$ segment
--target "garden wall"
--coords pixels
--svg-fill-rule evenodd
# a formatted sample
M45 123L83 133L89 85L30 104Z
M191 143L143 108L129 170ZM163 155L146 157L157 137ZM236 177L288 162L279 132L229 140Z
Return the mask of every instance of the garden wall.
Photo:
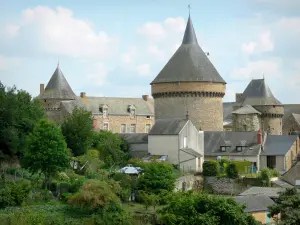
M200 176L191 175L187 175L185 176L180 177L176 180L175 187L175 191L180 191L184 189L186 190L184 191L199 189L197 190L202 190L203 188L203 177L199 175Z

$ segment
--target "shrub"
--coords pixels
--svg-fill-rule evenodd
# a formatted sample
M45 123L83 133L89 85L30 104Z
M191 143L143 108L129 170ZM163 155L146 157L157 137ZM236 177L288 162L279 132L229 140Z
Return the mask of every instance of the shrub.
M233 162L236 166L239 174L247 174L248 172L247 173L247 168L249 168L250 167L252 163L249 161L232 161L232 164Z
M279 177L280 175L280 174L275 167L274 169L272 169L270 170L271 176L272 177Z
M271 180L270 182L271 176L271 171L267 168L265 168L261 170L260 174L260 178L263 184L263 185L268 187L271 186Z
M211 161L213 160L209 161L204 161L203 166L203 175L206 176L217 176L219 173L219 163L215 161Z
M24 180L20 180L20 181L7 184L1 189L0 190L0 208L4 208L10 206L20 206L23 202L28 196L30 191L31 191L31 187L30 182Z
M238 178L238 171L236 165L234 163L230 163L226 168L226 173L227 177L231 179L235 179Z

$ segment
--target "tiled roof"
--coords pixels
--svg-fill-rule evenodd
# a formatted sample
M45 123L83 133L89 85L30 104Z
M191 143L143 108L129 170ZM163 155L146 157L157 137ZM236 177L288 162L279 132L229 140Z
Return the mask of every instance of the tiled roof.
M271 198L265 195L247 195L243 196L239 196L235 197L236 202L237 202L242 205L245 205L246 207L244 211L247 212L254 212L269 211L268 208L270 206L274 205L275 203Z
M175 135L179 134L188 121L189 120L183 119L157 119L155 123L151 130L150 129L149 135Z
M261 114L260 112L255 109L251 106L250 105L246 105L232 112L232 114L245 114L243 115L248 114Z
M102 97L92 97L86 96L88 97L80 98L80 99L87 109L91 111L94 114L98 114L100 113L99 108L104 104L108 106L108 113L112 115L129 115L129 111L128 110L129 106L133 105L135 107L136 111L136 115L145 115L153 116L154 114L153 104L153 100L150 100L146 101L142 98L134 98Z
M181 45L172 57L152 82L151 84L159 83L174 82L200 82L202 81L207 82L226 83L224 80L210 61L199 45L197 39L192 22L191 18L189 16L182 43Z
M204 156L226 156L230 155L249 156L256 156L259 154L260 146L257 142L257 132L241 132L221 131L204 131ZM226 152L222 152L220 148L222 146L228 146ZM237 151L236 148L238 146L244 146L242 151Z
M261 151L261 155L284 155L290 150L292 146L295 142L298 136L296 135L268 135L264 146L263 151Z
M76 99L76 96L68 83L61 70L58 65L57 67L51 78L46 87L44 91L39 97L41 99L55 99L68 100L72 100Z

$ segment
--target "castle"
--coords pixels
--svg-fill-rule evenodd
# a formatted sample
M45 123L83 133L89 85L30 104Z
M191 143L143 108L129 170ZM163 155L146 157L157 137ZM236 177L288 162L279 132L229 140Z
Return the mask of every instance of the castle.
M291 134L293 132L300 131L300 105L284 105L275 98L267 84L265 79L252 80L242 93L236 93L236 101L231 103L222 103L222 99L225 94L226 83L199 45L190 16L189 16L183 39L182 44L156 77L151 83L151 87L153 99L146 95L139 98L95 97L88 96L83 92L76 96L58 65L46 87L41 83L39 98L47 112L48 119L61 123L68 114L76 107L84 107L92 112L95 130L110 130L117 133L148 133L157 119L172 118L185 118L188 110L189 117L197 129L207 131L220 131L224 130L241 131L255 131L262 130L273 135Z

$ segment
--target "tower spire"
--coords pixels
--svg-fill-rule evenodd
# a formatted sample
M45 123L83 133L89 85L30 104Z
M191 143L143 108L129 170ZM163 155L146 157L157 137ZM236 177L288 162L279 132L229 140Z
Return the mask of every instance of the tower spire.
M58 57L57 68L59 68L59 59Z
M189 15L188 20L185 31L183 39L182 44L198 44L197 39L194 28L192 22L190 15L189 13ZM190 10L190 6L189 4L189 8Z
M188 7L189 13L189 17L190 15L190 11L191 7L189 3Z

